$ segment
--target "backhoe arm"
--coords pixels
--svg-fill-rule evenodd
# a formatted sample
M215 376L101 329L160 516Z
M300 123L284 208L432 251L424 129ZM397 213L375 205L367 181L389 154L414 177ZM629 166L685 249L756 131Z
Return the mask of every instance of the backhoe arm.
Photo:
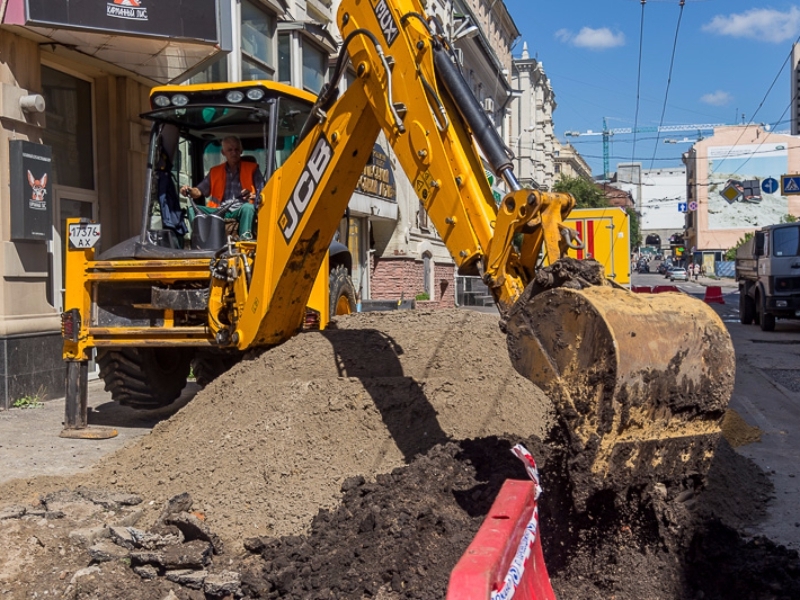
M301 323L313 281L380 130L384 132L401 165L461 272L482 274L503 314L509 309L531 279L543 243L553 261L566 249L561 240L561 223L573 206L571 196L520 189L512 173L510 155L458 72L443 40L416 0L380 0L373 4L364 0L344 0L337 17L345 41L333 85L342 74L347 52L357 76L339 99L330 87L321 92L311 123L291 161L278 170L265 187L259 215L259 260L254 261L251 285L237 290L236 327L230 341L241 349L279 343L291 337ZM513 189L497 207L474 138L478 140L494 171ZM530 234L518 250L512 243L516 233ZM223 297L212 292L211 313Z

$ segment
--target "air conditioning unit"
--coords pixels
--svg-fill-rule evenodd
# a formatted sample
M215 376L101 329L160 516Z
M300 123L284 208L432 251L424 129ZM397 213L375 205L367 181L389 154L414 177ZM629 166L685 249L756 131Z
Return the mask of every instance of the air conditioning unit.
M485 98L482 103L484 108L485 112L490 113L494 113L495 109L495 103L493 99L493 98L488 97L490 98Z

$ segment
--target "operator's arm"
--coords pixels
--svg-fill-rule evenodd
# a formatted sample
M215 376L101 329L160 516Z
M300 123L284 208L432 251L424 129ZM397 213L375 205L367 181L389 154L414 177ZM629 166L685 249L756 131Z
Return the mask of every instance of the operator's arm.
M201 182L196 187L188 186L189 185L182 186L180 191L182 195L190 197L194 200L196 200L207 197L210 193L210 176L208 173Z

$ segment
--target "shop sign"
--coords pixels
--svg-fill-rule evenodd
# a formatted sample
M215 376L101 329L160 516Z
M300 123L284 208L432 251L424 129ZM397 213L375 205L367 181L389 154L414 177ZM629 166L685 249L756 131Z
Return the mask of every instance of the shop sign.
M364 169L357 185L357 191L366 194L384 199L392 202L396 201L396 186L393 172L388 155L379 144L375 144L373 150L370 160Z
M136 35L205 41L215 43L219 42L217 0L108 0L104 2L92 0L27 0L27 11L24 25L33 26L62 27L101 32L116 32ZM9 8L13 13L14 6L25 0L9 0Z
M21 140L11 140L9 146L11 213L11 239L31 241L37 240L48 241L52 239L53 208L52 185L52 147Z

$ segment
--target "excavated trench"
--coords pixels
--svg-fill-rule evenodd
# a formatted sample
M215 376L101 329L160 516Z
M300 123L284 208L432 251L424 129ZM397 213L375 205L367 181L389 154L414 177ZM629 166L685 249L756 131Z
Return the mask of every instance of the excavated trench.
M796 554L761 538L743 537L742 529L762 517L772 489L766 475L722 441L706 478L691 473L668 486L649 483L591 494L580 513L574 506L575 482L566 475L568 436L559 426L547 397L512 368L496 316L457 310L357 314L340 318L329 331L305 334L233 368L201 391L191 403L148 435L105 459L87 475L10 482L0 488L0 544L9 550L0 556L0 594L9 599L38 597L163 599L168 598L444 598L449 573L472 539L505 478L526 478L522 465L509 450L522 441L536 457L542 474L541 531L546 560L558 598L705 598L800 598L800 563Z

